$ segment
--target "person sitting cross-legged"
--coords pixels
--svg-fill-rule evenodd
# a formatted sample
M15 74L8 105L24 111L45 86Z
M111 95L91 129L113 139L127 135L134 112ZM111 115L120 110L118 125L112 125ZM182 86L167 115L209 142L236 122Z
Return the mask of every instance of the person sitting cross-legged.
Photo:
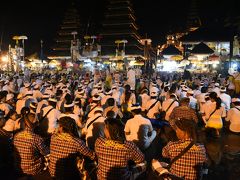
M134 118L128 120L125 126L124 132L125 131L126 138L128 141L132 141L136 143L141 150L144 150L148 148L151 144L154 139L155 139L156 135L156 131L154 130L153 129L152 125L149 119L144 118L141 114L141 106L139 105L133 105L131 108L131 112L134 114Z

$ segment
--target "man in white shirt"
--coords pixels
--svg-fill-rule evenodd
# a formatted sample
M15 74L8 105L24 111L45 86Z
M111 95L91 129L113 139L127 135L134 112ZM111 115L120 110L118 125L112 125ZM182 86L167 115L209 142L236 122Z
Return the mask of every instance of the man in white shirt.
M127 78L127 85L128 83L131 87L131 90L135 90L135 86L136 80L135 74L136 74L134 70L130 67L128 72L127 75L128 80Z
M225 87L221 87L220 92L220 96L219 96L222 101L223 106L224 106L227 111L230 109L231 99L231 97L227 94L226 93L226 88Z
M162 110L166 112L165 119L166 120L168 121L169 119L169 117L172 111L175 107L179 106L179 104L177 100L177 96L175 94L171 94L169 99L165 100L162 104Z
M145 118L141 115L141 106L137 105L133 105L131 108L131 112L134 114L134 118L128 120L125 126L125 130L124 128L126 138L128 141L132 141L137 144L139 148L143 150L148 148L151 144L153 140L154 140L156 136L156 132L153 128L151 123L150 120L149 120Z
M145 111L146 109L147 102L150 100L150 96L148 94L148 90L146 89L144 89L139 96L140 96L140 104L142 108L142 111Z
M112 91L113 90L109 89L105 92L105 96L102 97L101 101L101 105L104 106L109 98L112 98Z
M151 99L147 102L146 107L147 113L147 117L152 119L156 119L155 114L156 114L160 113L161 109L161 104L159 100L158 99L158 95L159 91L158 88L154 87L151 89L150 90L150 95Z
M220 96L220 90L219 85L220 87L219 83L215 83L214 86L215 86L212 90L212 91L217 93L218 97Z
M48 101L46 100L48 100L50 96L47 94L43 94L42 99L38 104L37 107L36 113L39 114L40 113L43 106L47 106L48 105Z
M230 125L229 129L231 132L240 133L240 99L238 98L234 98L233 97L232 102L234 106L234 107L229 110L227 114L226 121L230 121Z
M46 132L50 134L52 134L55 130L57 127L57 120L60 119L60 114L61 114L59 110L56 109L57 100L53 98L49 98L48 101L48 106L44 107L42 110L42 114L40 118L45 118L43 119L48 121L48 127L46 127Z
M193 109L197 109L197 99L196 99L193 97L194 93L190 88L187 92L187 96L190 100L189 107Z
M39 102L40 100L41 99L43 95L40 91L40 89L39 91L40 87L39 84L36 84L33 88L33 98L37 99Z
M87 136L85 137L87 146L91 149L94 150L94 148L95 142L98 137L104 137L104 122L106 118L104 117L103 116L103 109L101 107L97 107L94 112L94 115L91 117L87 119L85 126L81 132Z

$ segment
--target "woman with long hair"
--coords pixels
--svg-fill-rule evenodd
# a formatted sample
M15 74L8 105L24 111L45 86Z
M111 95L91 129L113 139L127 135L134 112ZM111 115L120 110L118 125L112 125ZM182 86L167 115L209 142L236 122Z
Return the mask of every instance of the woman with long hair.
M124 127L122 123L116 119L112 118L105 119L105 127L104 132L106 138L100 137L96 140L95 146L95 150L98 160L98 166L97 175L98 179L133 179L130 177L135 177L143 172L144 168L144 164L137 170L139 171L131 172L128 166L129 159L133 161L137 164L144 162L144 156L134 143L125 140L124 131Z
M226 116L226 112L225 108L221 105L222 102L220 98L218 97L216 92L211 92L209 95L209 97L212 103L210 107L208 112L207 112L205 117L206 121L206 128L211 128L215 130L217 138L219 135L220 137L220 130L221 130L223 126L223 122L222 118L225 118Z
M125 85L125 89L124 92L121 97L120 101L121 107L122 105L122 111L124 112L128 112L126 111L130 112L130 108L132 104L136 104L136 98L134 93L132 93L130 85Z
M169 158L170 162L168 166L169 172L170 173L178 177L180 177L184 179L194 180L199 178L198 175L199 175L198 168L201 169L201 167L206 161L207 160L206 155L206 151L204 145L198 144L197 141L196 128L196 124L194 120L185 119L181 119L176 121L174 127L173 127L179 140L175 142L171 142L171 141L163 148L162 153L162 154L164 158ZM155 160L153 160L152 165L154 170L155 170L161 174L162 174L164 169L160 166L160 163ZM182 154L181 156L179 155ZM178 157L177 159L175 158Z

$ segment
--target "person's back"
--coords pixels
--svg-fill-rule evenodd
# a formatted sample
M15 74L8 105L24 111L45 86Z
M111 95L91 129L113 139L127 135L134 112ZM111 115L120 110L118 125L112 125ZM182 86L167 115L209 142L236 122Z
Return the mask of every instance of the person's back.
M165 119L166 120L168 121L169 119L169 117L172 112L174 108L179 106L179 104L175 99L169 98L171 99L168 99L164 101L163 100L162 106L162 110L166 112Z
M51 177L58 179L80 179L79 172L77 168L77 165L76 160L78 156L82 154L82 155L87 156L92 159L94 159L95 155L92 151L87 148L83 141L78 138L77 129L76 123L75 123L74 119L73 119L69 117L64 117L59 119L59 132L54 134L51 138L50 151L50 162L49 171L51 175Z
M231 132L240 133L240 99L238 98L233 98L232 101L234 105L234 107L229 110L227 114L226 121L230 121L230 124L229 129Z
M43 159L44 161L43 155L47 155L48 153L47 147L43 145L43 139L39 136L33 133L33 131L27 128L26 129L16 134L14 138L14 145L15 157L16 157L15 161L17 166L17 170L25 174L34 175L35 175L39 173L43 170L44 166Z
M170 169L170 172L180 177L184 177L186 179L197 179L198 174L197 173L197 169L196 171L197 166L201 166L206 160L206 151L203 145L197 144L195 144L189 150L174 163L172 165ZM189 139L184 141L180 140L175 142L169 142L163 149L162 153L164 157L167 157L173 160L173 158L177 156L188 146L191 141Z
M165 158L169 158L170 160L170 167L169 171L170 173L182 178L190 180L195 180L199 178L199 174L201 169L203 165L206 161L207 160L206 155L206 151L204 145L201 145L197 143L197 132L196 125L197 125L193 120L189 119L181 119L177 121L176 120L174 127L174 129L179 140L174 142L170 142L163 148L162 153L163 157Z
M198 122L198 118L196 114L195 110L192 109L188 107L189 105L190 99L188 98L183 98L180 102L180 106L174 108L171 114L170 115L170 122L175 121L182 118L187 119L192 119L196 122Z
M135 161L137 163L144 161L142 153L139 150L134 143L126 141L123 143L118 143L115 141L109 140L102 138L98 138L95 145L95 150L98 157L98 169L97 173L98 179L107 179L116 180L121 179L121 180L130 178L131 174L127 167L128 165L128 161L131 160Z

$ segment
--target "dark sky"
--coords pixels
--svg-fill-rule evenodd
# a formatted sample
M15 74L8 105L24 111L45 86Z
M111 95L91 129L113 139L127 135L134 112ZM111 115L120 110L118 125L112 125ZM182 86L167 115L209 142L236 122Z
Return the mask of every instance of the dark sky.
M0 8L0 31L3 36L3 44L15 44L11 38L14 35L23 34L28 36L28 39L26 43L26 48L28 53L34 52L39 50L40 43L40 39L44 40L45 47L46 51L51 45L61 22L66 8L70 6L71 0L26 0L18 1L2 0ZM172 31L177 28L181 28L185 25L190 5L191 0L132 0L133 2L135 13L139 27L140 34L144 36L147 32L148 37L152 38L155 44L162 40L167 32ZM199 14L202 20L203 24L209 24L217 19L221 19L229 15L234 16L239 14L240 5L239 0L198 0ZM92 21L99 22L104 18L103 14L106 6L106 0L76 0L81 17L85 21L91 17Z

